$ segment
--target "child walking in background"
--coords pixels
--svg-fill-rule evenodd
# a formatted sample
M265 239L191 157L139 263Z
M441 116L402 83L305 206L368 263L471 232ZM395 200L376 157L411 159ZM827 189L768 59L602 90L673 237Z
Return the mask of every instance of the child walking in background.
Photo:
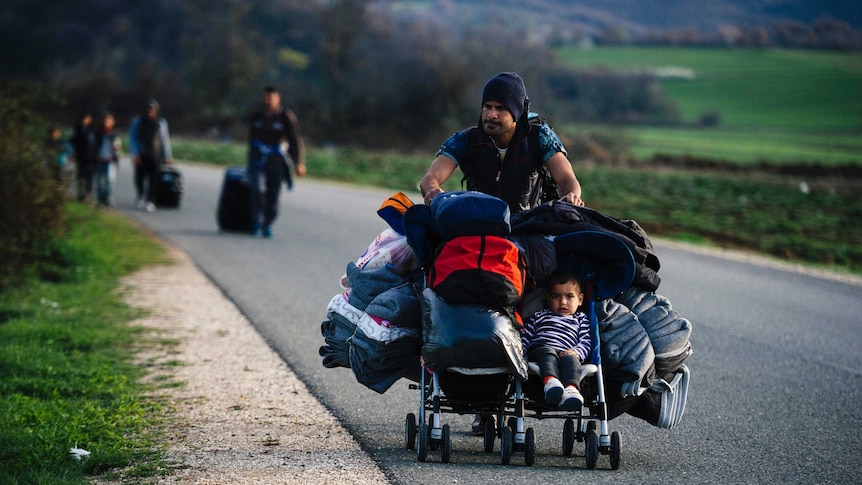
M112 196L118 169L118 165L121 146L120 140L114 131L115 119L111 112L103 112L100 117L100 122L96 130L95 142L94 146L96 162L94 177L94 183L97 195L97 202L100 207L113 207Z
M591 350L591 343L589 329L589 320L586 314L579 310L584 298L578 278L573 274L562 272L555 272L549 277L546 299L547 308L536 312L526 323L522 337L523 345L529 360L538 363L544 386L544 398L546 403L567 411L580 410L583 404L583 397L579 390L579 370Z
M52 125L49 130L47 141L50 159L46 162L49 170L59 183L64 182L63 172L71 149L68 143L62 139L62 129L57 125Z

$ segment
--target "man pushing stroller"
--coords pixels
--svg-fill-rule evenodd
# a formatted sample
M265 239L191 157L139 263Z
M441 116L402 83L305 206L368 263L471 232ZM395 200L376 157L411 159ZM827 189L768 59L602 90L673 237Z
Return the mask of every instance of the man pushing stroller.
M488 80L482 91L480 117L476 126L455 133L444 142L419 184L426 206L435 197L444 192L441 186L460 167L468 190L481 192L498 197L507 202L513 214L536 207L553 196L578 206L584 206L581 186L567 157L567 152L558 136L548 124L530 124L530 102L523 79L515 72L502 72ZM482 433L485 416L477 415L472 425L473 433L478 435ZM556 186L553 194L544 192L550 184L544 182L553 182Z

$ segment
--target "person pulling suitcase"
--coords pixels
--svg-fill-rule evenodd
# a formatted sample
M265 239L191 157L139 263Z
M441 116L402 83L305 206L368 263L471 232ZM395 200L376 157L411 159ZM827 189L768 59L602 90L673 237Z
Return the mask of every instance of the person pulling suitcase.
M129 141L131 158L135 166L134 181L137 194L136 207L151 212L156 210L156 193L162 165L169 165L173 164L168 122L159 114L160 106L156 99L151 99L146 102L143 113L133 119L129 131Z
M278 201L283 180L291 189L293 169L298 177L305 176L304 153L303 142L295 115L282 105L280 94L275 86L267 86L263 88L262 108L251 117L249 134L248 171L250 190L252 218L252 236L272 237L272 225L278 214Z

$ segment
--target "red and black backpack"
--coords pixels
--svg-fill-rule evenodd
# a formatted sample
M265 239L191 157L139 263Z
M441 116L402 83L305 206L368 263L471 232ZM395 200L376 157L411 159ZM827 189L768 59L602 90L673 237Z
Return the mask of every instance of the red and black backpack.
M451 304L468 304L481 305L500 310L510 310L519 303L523 295L526 278L526 265L525 258L515 243L502 237L487 235L472 235L456 237L443 243L438 249L428 273L428 286L439 296Z

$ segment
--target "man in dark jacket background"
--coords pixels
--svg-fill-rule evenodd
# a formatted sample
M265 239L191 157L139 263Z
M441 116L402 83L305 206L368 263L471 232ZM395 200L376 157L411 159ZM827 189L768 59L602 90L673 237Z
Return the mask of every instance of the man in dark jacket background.
M263 104L261 110L253 115L250 122L249 138L248 172L251 185L251 204L253 223L253 236L261 235L268 238L272 235L271 226L278 214L278 202L282 182L286 181L290 189L292 182L291 161L298 177L304 176L306 172L303 158L304 152L303 142L296 117L292 112L282 106L280 94L275 86L266 86L263 91Z

